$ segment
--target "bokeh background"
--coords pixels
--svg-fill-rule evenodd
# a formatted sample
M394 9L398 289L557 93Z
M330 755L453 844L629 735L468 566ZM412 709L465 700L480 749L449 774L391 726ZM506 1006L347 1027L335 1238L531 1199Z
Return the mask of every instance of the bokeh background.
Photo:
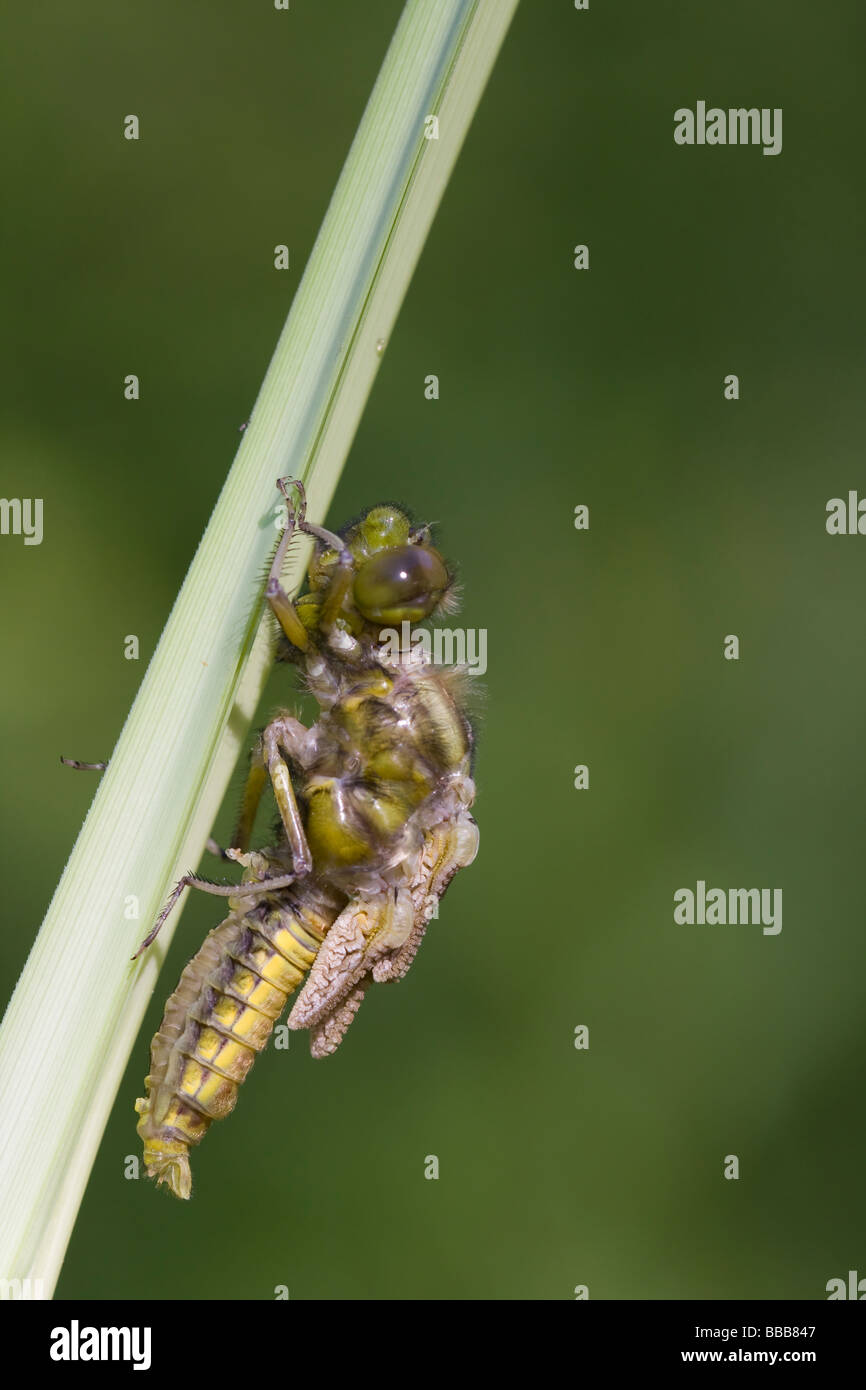
M407 981L372 993L338 1056L312 1063L302 1036L259 1060L234 1114L194 1155L195 1195L187 1206L123 1175L152 1034L181 968L218 917L210 900L189 901L105 1134L58 1288L59 1297L270 1298L279 1283L300 1299L566 1299L583 1283L593 1298L825 1298L826 1280L865 1267L862 1080L866 1056L863 883L864 538L826 535L826 500L865 486L862 9L854 0L594 5L533 0L519 10L420 262L329 516L333 526L375 499L402 498L440 530L464 584L463 623L488 629L489 659L477 767L481 857L456 880ZM58 766L58 754L108 756L146 665L123 660L122 636L135 631L149 656L222 483L402 5L296 1L288 14L226 0L68 5L49 0L6 19L2 495L45 497L44 544L0 537L2 993L10 994L95 787ZM673 111L697 102L784 108L784 152L674 145ZM675 926L673 892L700 879L717 886L783 888L784 928ZM121 139L121 117L135 110L146 124L137 146ZM272 680L262 712L291 695L285 669ZM288 242L293 270L275 272L270 248ZM122 400L126 372L141 374L142 401ZM590 271L572 269L575 243L590 245ZM722 659L725 634L739 634L740 662ZM723 400L726 373L740 375L740 401ZM590 790L573 789L575 764L590 765ZM576 504L590 506L590 531L574 531ZM424 400L426 374L440 375L441 399ZM739 1155L740 1180L723 1179L724 1156ZM236 784L215 828L228 835ZM590 1050L574 1049L576 1025L589 1025ZM423 1178L428 1154L440 1158L439 1181Z

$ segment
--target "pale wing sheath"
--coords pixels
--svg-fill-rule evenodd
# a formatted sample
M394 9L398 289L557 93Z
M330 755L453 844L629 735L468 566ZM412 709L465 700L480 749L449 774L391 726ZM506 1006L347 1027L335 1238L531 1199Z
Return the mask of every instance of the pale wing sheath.
M362 981L354 986L336 1007L319 1022L310 1028L310 1051L313 1058L322 1058L333 1054L337 1049L360 1006L366 994L369 978L365 977Z
M369 975L378 983L400 980L410 968L438 902L457 870L471 863L477 852L479 838L476 823L464 807L455 819L444 820L429 829L411 867L411 877L407 889L396 889L348 905L329 932L289 1016L290 1029L311 1028L311 1050L316 1057L335 1052L365 995ZM403 871L410 868L404 860Z
M478 851L479 833L475 821L466 809L462 809L454 823L443 822L428 833L424 841L419 871L410 889L415 909L413 928L405 943L396 951L383 957L374 964L372 972L374 980L378 983L400 980L407 973L422 941L428 924L453 877L459 869L471 865Z

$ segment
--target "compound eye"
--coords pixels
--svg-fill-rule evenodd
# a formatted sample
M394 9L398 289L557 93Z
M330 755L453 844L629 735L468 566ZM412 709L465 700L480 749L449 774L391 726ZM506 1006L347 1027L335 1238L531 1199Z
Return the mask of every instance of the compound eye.
M441 558L433 548L408 545L388 549L373 555L360 568L354 583L354 598L359 611L369 620L385 624L423 620L433 612L449 585L449 575Z

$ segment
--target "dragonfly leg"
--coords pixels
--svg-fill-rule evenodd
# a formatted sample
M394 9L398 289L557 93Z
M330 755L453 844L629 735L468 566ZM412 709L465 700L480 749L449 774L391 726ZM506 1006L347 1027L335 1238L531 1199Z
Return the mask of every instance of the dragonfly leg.
M295 533L303 523L306 511L306 499L303 486L298 480L280 479L277 484L286 501L287 521L273 559L265 588L265 597L284 634L293 645L304 652L310 645L307 631L300 619L294 605L282 585L281 574L287 551ZM296 509L289 495L288 486L295 486L299 495L299 503Z
M301 766L307 765L312 755L311 732L297 719L281 712L266 726L253 752L235 837L235 844L242 849L248 848L256 815L265 787L270 780L293 858L293 867L299 876L312 870L312 860L292 784L290 771L283 753Z
M248 849L256 816L263 792L267 782L267 774L261 754L260 743L253 752L242 798L239 816L233 840L235 846L242 850Z
M343 602L352 585L354 576L354 562L350 551L344 547L341 551L323 603L319 614L319 625L323 633L328 636L332 633L342 608Z
M219 857L246 862L245 852L248 847L256 812L265 786L270 778L292 856L292 873L237 885L215 884L194 874L184 875L175 886L152 929L136 951L134 959L153 942L185 889L191 887L219 896L260 896L288 886L311 871L312 859L292 785L290 771L282 751L302 765L310 758L310 731L299 721L282 713L267 725L255 750L243 797L236 837L237 847L223 849L209 838L206 847Z
M310 731L296 719L286 715L278 715L265 729L262 736L261 756L267 767L275 798L291 851L293 867L298 877L312 870L312 858L292 784L290 769L282 754L286 753L296 762L302 765L309 759Z
M191 873L184 875L176 884L151 930L138 947L132 959L137 959L148 946L152 944L183 892L188 888L194 888L212 895L229 898L248 897L252 899L282 890L297 881L298 875L292 872L284 874L260 878L238 884L217 884ZM245 857L238 851L227 850L224 857L243 861Z
M306 521L306 496L302 483L297 479L278 479L277 486L286 500L287 522L273 560L266 585L265 596L285 635L293 645L304 651L309 648L309 636L293 604L281 584L281 574L287 550L296 531L311 536L329 548L338 551L339 558L320 615L319 623L325 634L332 630L353 579L353 559L342 538L324 528ZM290 487L297 489L299 500L296 507L289 493Z

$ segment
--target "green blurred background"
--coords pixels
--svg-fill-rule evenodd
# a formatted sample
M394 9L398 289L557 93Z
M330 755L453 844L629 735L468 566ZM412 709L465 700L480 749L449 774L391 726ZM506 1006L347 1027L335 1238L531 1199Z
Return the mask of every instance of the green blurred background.
M862 74L866 12L848 3L598 3L578 14L567 0L533 0L520 8L427 243L328 519L335 526L373 500L400 498L441 526L442 547L461 567L464 623L489 630L489 661L477 763L480 858L455 881L408 980L372 993L340 1054L314 1064L302 1036L260 1058L230 1122L215 1128L194 1156L195 1196L187 1206L123 1175L124 1156L138 1152L133 1111L166 995L220 910L203 897L187 905L101 1147L59 1284L59 1297L268 1298L284 1283L294 1298L569 1298L584 1283L593 1298L824 1298L827 1279L866 1267L864 1237L863 704L863 537L829 538L824 527L826 499L864 488ZM10 994L95 787L60 767L57 755L108 756L229 465L402 5L296 0L288 14L226 0L68 5L51 0L7 18L2 495L45 498L44 544L2 537L2 986ZM784 108L784 152L674 145L673 111L697 102ZM702 878L714 886L783 888L784 928L674 926L673 892ZM281 668L261 712L292 696ZM215 828L225 838L236 806L237 777ZM124 114L144 120L138 145L120 138ZM124 402L121 379L139 373L142 401ZM291 246L292 271L272 269L272 246ZM142 662L123 660L124 634L140 635ZM722 660L724 634L740 635L740 662ZM575 243L589 243L591 270L572 269ZM741 400L722 399L726 373L740 375ZM590 790L573 790L574 764L590 765ZM590 531L574 531L576 504L591 506ZM423 399L426 374L440 375L440 401ZM740 1156L740 1181L722 1178L728 1153ZM576 1025L590 1026L590 1051L574 1050ZM424 1180L425 1155L439 1156L440 1180Z

